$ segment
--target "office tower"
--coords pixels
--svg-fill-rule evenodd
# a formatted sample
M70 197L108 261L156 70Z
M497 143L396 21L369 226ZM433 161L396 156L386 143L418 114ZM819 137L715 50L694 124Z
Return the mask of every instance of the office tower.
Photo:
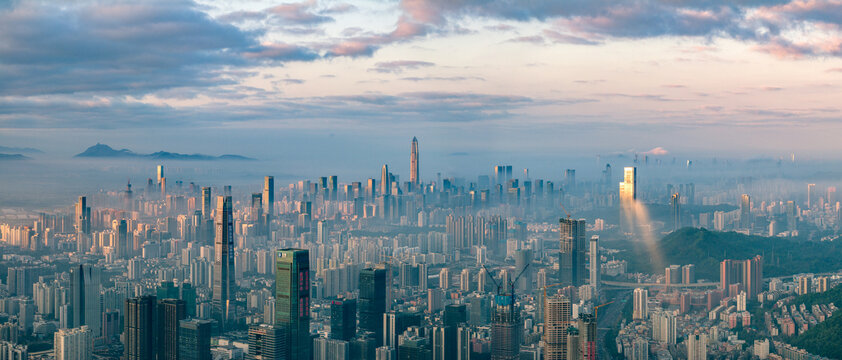
M179 342L179 335L180 321L186 318L185 302L182 300L169 298L158 300L157 315L158 315L157 322L158 327L157 336L159 336L158 347L158 356L157 360L179 360L179 354L178 348Z
M671 265L665 269L665 285L677 285L681 283L681 267L678 265Z
M124 326L124 334L125 338L124 349L124 360L155 360L157 353L157 343L158 335L156 307L156 298L153 296L142 296L138 297L125 299Z
M288 356L285 352L287 349L287 335L282 327L263 324L253 325L249 327L248 335L249 343L247 360L273 360L290 359L294 360L303 359L309 359L309 357L302 358L293 356Z
M695 267L692 263L687 265L682 266L682 283L687 284L692 284L696 282L695 277Z
M87 205L86 196L80 196L76 205L75 212L75 216L76 224L75 222L77 241L76 251L82 253L86 252L90 247L88 243L88 239L91 233L91 226L90 209Z
M391 178L389 170L388 165L384 164L381 170L381 192L380 190L381 195L389 195L391 192Z
M115 234L115 244L113 244L114 250L117 257L123 259L128 257L128 253L127 249L128 243L128 234L127 223L125 219L117 220L116 219L112 221L112 227Z
M202 187L202 198L201 211L203 219L210 219L212 209L211 208L211 187Z
M264 203L263 207L264 211L267 216L268 220L271 221L274 215L274 176L265 176L264 181L264 185L262 199Z
M529 265L532 263L533 253L532 249L524 249L515 251L515 276L522 274L517 285L518 290L522 292L531 292L533 288L533 278L532 274L534 273L533 268Z
M585 241L585 233L586 225L585 220L574 220L567 218L562 218L560 221L560 240L559 281L563 287L570 286L579 286L583 285L585 276L585 252L586 248Z
M345 299L343 300L335 300L331 302L330 329L330 338L349 341L356 336L357 301L354 299Z
M590 257L590 283L594 289L594 293L599 294L599 269L600 265L599 260L599 235L591 236Z
M33 299L29 298L24 298L19 301L18 323L21 335L25 335L26 336L31 335L33 329L35 312L36 308Z
M88 360L93 359L93 341L94 337L92 332L86 325L81 327L69 329L59 329L54 335L54 354L56 360Z
M321 337L314 340L313 349L313 360L350 360L350 343L344 340L324 338Z
M544 346L544 360L564 360L568 359L567 350L567 329L571 325L572 307L570 300L566 297L561 295L556 295L545 298L544 313L544 332L543 336Z
M746 291L752 299L756 299L758 294L760 294L763 290L763 255L756 255L755 257L744 261L744 283Z
M523 325L521 317L520 310L515 302L515 297L511 294L495 296L495 306L493 311L491 329L491 360L514 360L519 358L522 331Z
M71 281L71 310L70 319L68 327L72 328L87 325L95 336L101 335L101 310L100 291L102 280L101 269L92 265L84 264L72 266L70 271Z
M257 235L263 235L264 220L263 205L264 207L263 197L263 193L252 193L251 200L251 209L250 207L251 215L251 220L255 225Z
M697 330L694 334L690 334L687 339L687 360L707 360L707 334L701 333Z
M681 228L682 226L680 203L680 197L679 193L674 193L671 197L670 203L672 224L672 230L675 231Z
M633 320L643 320L647 319L648 315L648 290L643 288L636 288L633 293Z
M394 347L383 346L376 348L376 360L397 360L397 353Z
M159 179L160 195L162 199L166 199L167 192L166 179L167 178L163 177Z
M749 194L742 194L741 198L740 207L740 229L751 229L751 202Z
M807 204L807 209L811 209L816 205L815 194L816 194L815 189L815 184L807 184L807 199L806 206Z
M416 186L420 183L419 156L419 145L416 137L413 137L411 145L411 158L410 181L411 183Z
M573 190L576 186L575 173L575 169L566 169L565 172L565 191L569 191Z
M637 184L636 173L636 167L624 167L624 173L623 182L619 183L620 218L620 225L621 231L628 233L633 233L635 225L637 220L635 216L636 200L636 188Z
M179 341L178 349L179 353L179 360L212 360L210 348L210 343L212 328L212 321L208 320L193 319L191 320L184 320L180 321L180 325L178 337Z
M596 318L591 314L582 314L579 318L578 323L579 337L578 341L580 350L579 351L580 358L584 360L597 360L597 355L596 343L597 341L597 331L596 327L597 323Z
M219 196L217 202L215 229L214 254L215 258L214 265L212 306L214 317L220 329L228 329L236 319L234 312L236 308L234 303L236 290L234 263L234 228L233 221L232 200L231 196Z
M382 345L383 333L383 315L386 311L387 274L385 269L379 268L367 268L360 271L359 280L360 293L359 294L359 324L360 330L374 333L378 346Z
M288 359L309 359L311 354L310 319L310 293L309 254L308 250L287 248L277 251L276 257L275 308L275 324L283 329L289 354Z
M163 165L158 165L157 168L157 183L160 184L161 184L162 180L164 177L164 169Z

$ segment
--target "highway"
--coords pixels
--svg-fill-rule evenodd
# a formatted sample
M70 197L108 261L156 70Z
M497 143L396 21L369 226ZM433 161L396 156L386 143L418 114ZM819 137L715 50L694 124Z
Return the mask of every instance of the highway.
M630 297L631 291L625 290L611 290L605 289L606 301L613 301L615 302L599 309L597 324L597 358L604 360L612 359L611 352L608 351L608 346L616 347L615 342L606 343L605 335L608 331L617 326L622 315L622 311L627 301L631 301Z

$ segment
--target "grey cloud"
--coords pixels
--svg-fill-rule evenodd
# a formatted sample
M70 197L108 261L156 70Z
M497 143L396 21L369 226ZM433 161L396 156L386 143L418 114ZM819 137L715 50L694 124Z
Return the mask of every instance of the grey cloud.
M168 87L217 85L225 82L209 71L224 65L236 65L244 62L238 53L256 45L251 36L233 26L219 23L194 8L194 3L182 1L166 2L118 3L108 5L83 3L57 7L44 5L26 4L0 12L0 94L28 95L50 93L67 93L96 91L122 93L141 93Z
M403 60L394 61L380 62L376 63L374 68L369 69L369 71L377 72L382 73L400 73L406 70L418 69L418 68L435 66L435 64L431 62L421 61Z

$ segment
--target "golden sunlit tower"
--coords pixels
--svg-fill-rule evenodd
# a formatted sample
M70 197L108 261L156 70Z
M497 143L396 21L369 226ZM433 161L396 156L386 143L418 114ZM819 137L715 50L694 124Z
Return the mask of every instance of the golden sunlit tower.
M391 188L390 174L389 172L388 165L384 164L381 171L381 195L386 195L390 194Z
M417 138L413 137L411 145L411 161L410 182L414 185L418 185L420 181L419 166L419 150Z
M158 165L157 168L157 181L159 185L164 177L164 169L163 165Z
M620 217L620 223L621 231L628 233L634 233L635 215L636 189L637 182L636 175L636 167L625 167L623 182L619 183Z

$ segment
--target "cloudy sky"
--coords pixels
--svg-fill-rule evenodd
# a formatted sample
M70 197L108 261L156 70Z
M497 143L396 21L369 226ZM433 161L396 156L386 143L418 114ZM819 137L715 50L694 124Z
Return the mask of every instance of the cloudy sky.
M673 154L711 154L721 156L778 156L795 152L814 157L838 157L842 84L842 0L753 1L687 0L485 0L317 1L287 2L256 0L72 1L0 0L0 145L38 147L49 152L74 154L97 141L146 153L159 150L216 154L235 153L258 157L296 157L316 161L340 154L347 157L390 156L405 160L412 136L418 136L427 155L462 156L483 152L521 156L563 154L587 156L660 147Z

